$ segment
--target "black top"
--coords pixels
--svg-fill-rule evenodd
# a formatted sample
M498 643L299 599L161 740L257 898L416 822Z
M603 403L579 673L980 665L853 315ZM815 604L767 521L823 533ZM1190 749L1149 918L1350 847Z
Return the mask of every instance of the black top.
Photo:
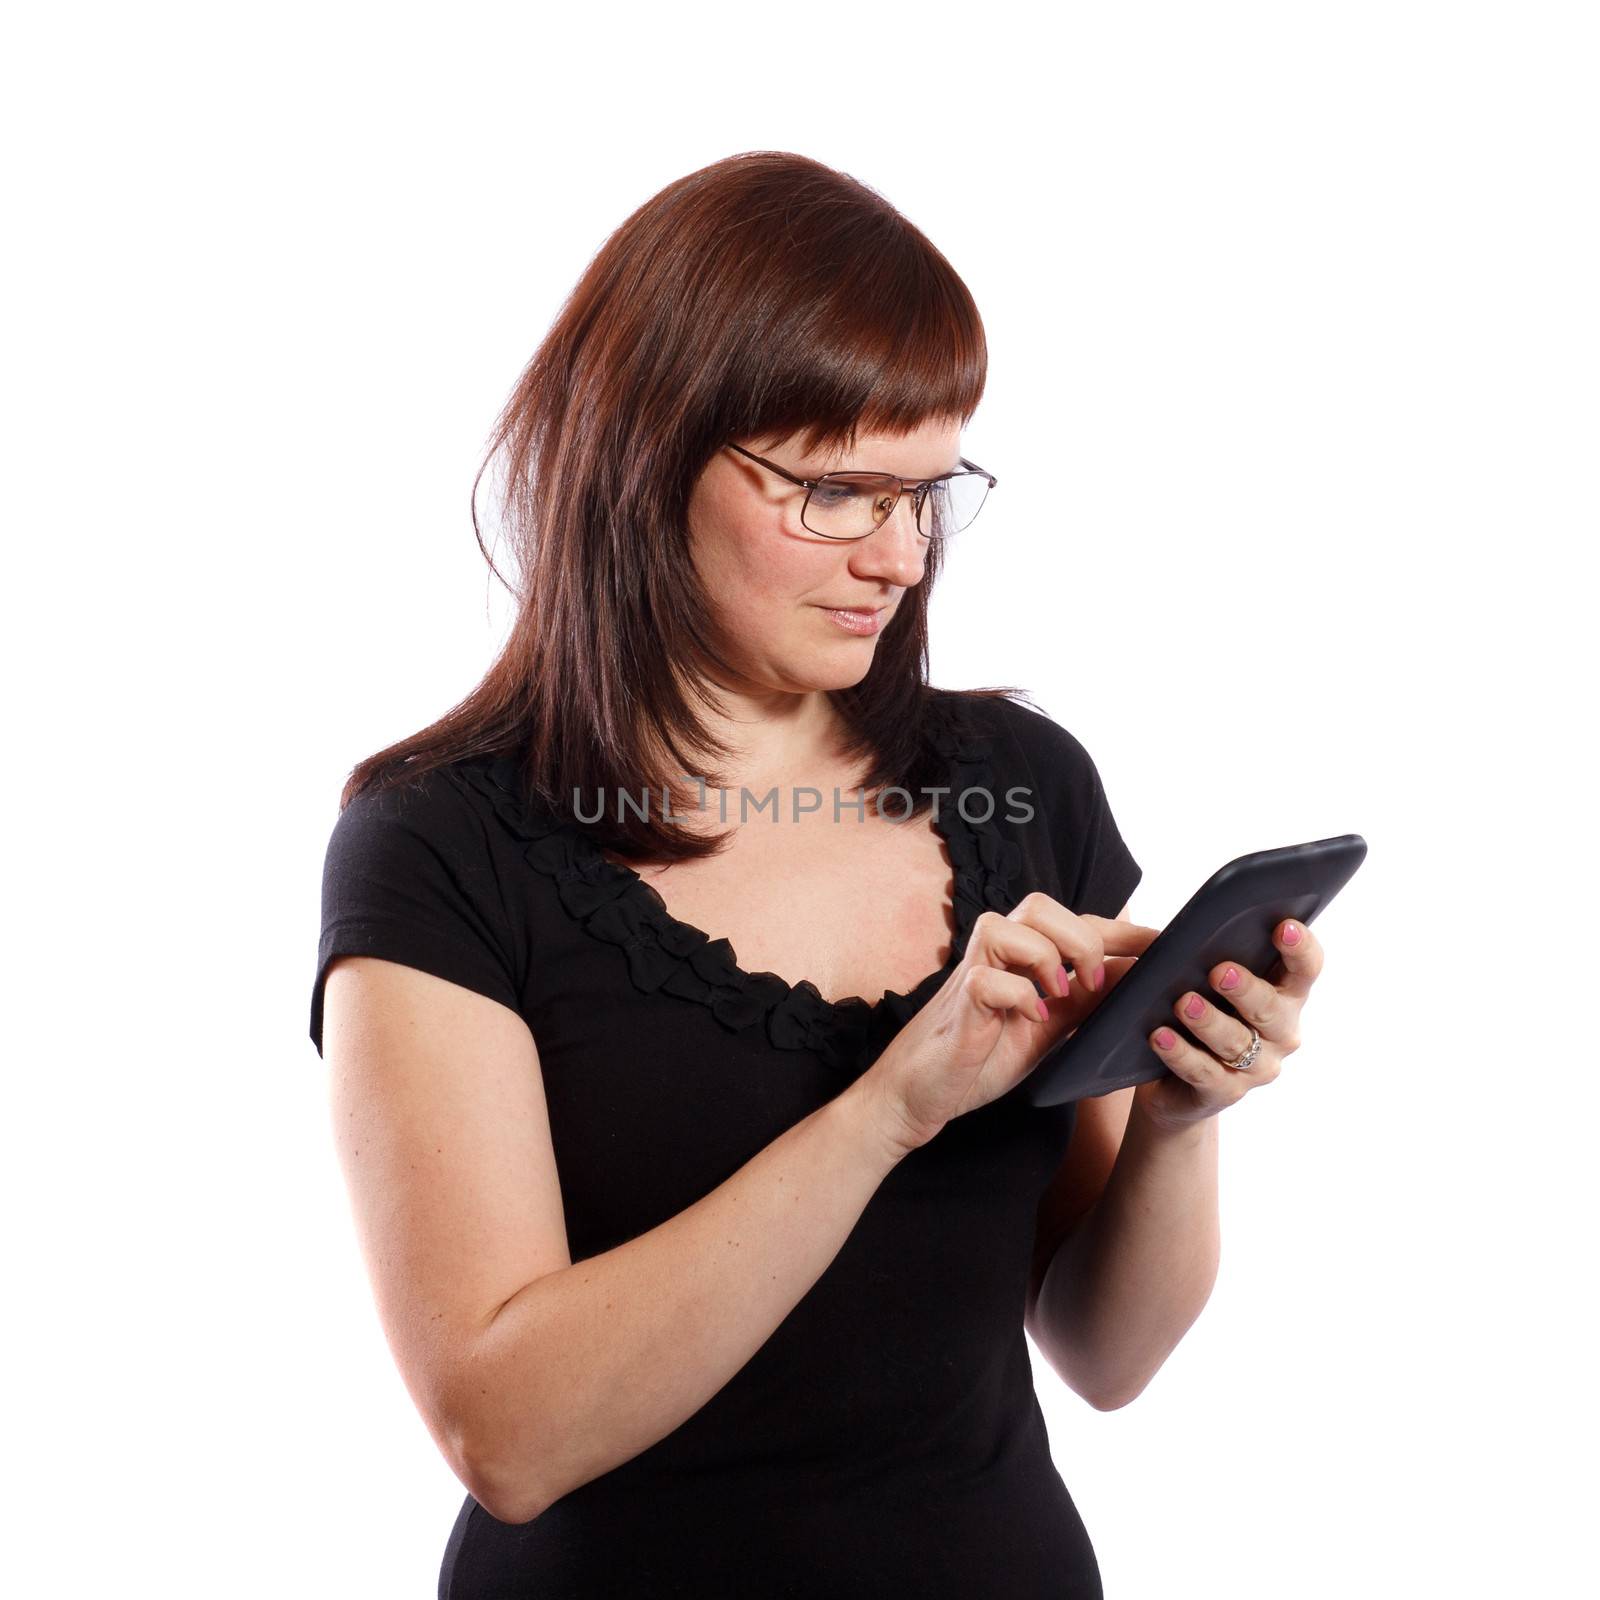
M573 1262L637 1237L701 1199L776 1137L846 1088L951 974L982 909L1008 910L1035 888L1080 913L1116 916L1143 874L1119 834L1093 761L1071 732L1019 702L962 700L939 691L930 734L951 775L933 820L952 858L956 934L950 960L909 992L828 1003L811 983L741 969L730 944L669 916L660 895L633 870L608 860L586 830L517 799L514 769L502 758L463 761L393 789L359 796L338 816L327 851L310 1033L320 1053L323 975L334 954L368 954L414 966L502 1001L526 1018L538 1048ZM500 1523L468 1495L451 1532L440 1575L440 1600L614 1596L983 1597L1100 1596L1093 1546L1051 1458L1022 1325L1037 1205L1072 1133L1074 1105L1034 1108L1014 1093L955 1120L888 1174L829 1267L748 1363L697 1412L656 1444L519 1525Z

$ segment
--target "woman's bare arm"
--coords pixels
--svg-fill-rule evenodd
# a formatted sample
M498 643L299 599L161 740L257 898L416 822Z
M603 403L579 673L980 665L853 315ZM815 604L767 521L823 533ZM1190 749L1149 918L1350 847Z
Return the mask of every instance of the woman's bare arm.
M875 1191L904 1154L864 1078L779 1136L703 1199L633 1240L576 1264L570 1262L536 1048L523 1019L495 1001L396 963L356 956L329 968L324 1054L334 1072L335 1128L385 1329L412 1395L458 1476L497 1520L525 1523L567 1493L647 1449L688 1419L748 1362L835 1258Z
M1153 1128L1134 1103L1105 1190L1061 1243L1046 1270L1028 1323L1035 1341L1052 1369L1099 1410L1118 1409L1139 1395L1197 1319L1214 1287L1220 1259L1217 1119L1213 1117L1174 1132Z
M508 1302L485 1331L472 1359L485 1403L477 1433L485 1478L510 1521L527 1521L548 1503L643 1451L684 1422L744 1367L831 1263L896 1159L873 1125L870 1109L853 1086L782 1134L704 1198L634 1240L530 1283Z

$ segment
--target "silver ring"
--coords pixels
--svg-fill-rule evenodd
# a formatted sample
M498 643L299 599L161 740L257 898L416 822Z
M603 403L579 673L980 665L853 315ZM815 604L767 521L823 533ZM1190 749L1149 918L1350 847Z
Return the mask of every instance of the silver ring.
M1252 1036L1251 1043L1245 1052L1235 1060L1220 1062L1224 1067L1236 1071L1247 1070L1255 1061L1259 1053L1261 1045L1261 1036L1255 1028L1247 1023Z

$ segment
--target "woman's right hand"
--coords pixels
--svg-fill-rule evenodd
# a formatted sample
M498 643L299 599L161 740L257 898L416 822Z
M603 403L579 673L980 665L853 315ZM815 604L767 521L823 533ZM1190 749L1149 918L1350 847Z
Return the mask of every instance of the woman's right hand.
M1084 1022L1161 930L1126 921L1073 913L1049 895L1034 891L1006 915L987 910L976 919L963 958L946 982L906 1025L863 1076L858 1085L874 1104L885 1136L900 1155L930 1141L950 1120L998 1099L1023 1079L1053 1045ZM1093 990L1085 980L1100 971L1101 987ZM1049 999L1041 1003L1032 979L1037 979ZM1072 983L1066 982L1065 962L1073 964Z

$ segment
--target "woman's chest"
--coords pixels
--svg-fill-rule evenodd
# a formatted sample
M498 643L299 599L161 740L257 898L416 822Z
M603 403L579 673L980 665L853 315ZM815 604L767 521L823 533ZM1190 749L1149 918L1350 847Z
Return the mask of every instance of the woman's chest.
M743 971L771 971L792 985L808 979L830 1002L856 995L874 1003L884 991L906 992L944 965L951 951L956 926L951 898L952 867L947 847L928 814L900 824L877 817L858 822L849 811L838 822L826 813L798 822L745 821L721 854L702 860L634 870L661 897L671 917L731 944Z

